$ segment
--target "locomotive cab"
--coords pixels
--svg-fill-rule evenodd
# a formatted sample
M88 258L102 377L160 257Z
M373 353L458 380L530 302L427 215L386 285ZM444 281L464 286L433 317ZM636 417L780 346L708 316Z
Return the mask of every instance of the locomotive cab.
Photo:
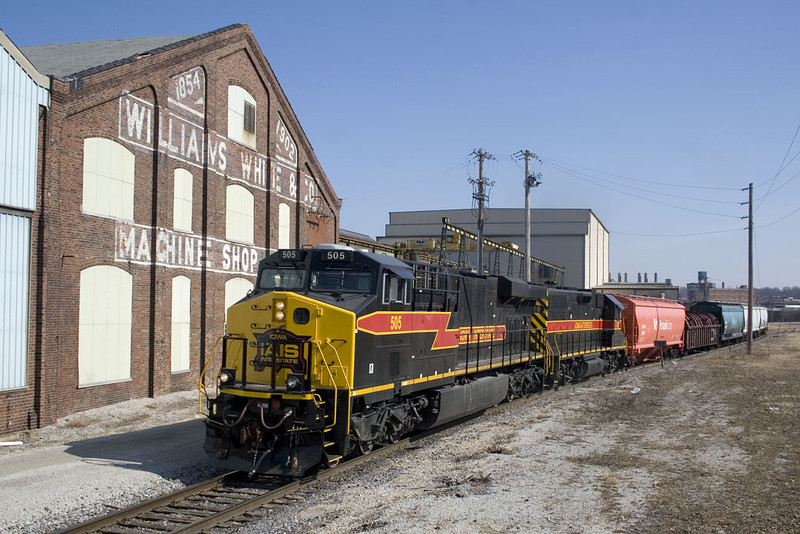
M228 309L226 333L222 340L221 368L217 377L218 395L208 400L207 436L204 447L218 465L243 471L298 476L320 464L333 463L351 451L350 432L351 394L355 381L356 316L378 307L399 310L409 309L414 276L412 268L399 260L356 252L348 247L328 245L309 250L280 250L261 261L254 291ZM372 370L358 370L363 374Z

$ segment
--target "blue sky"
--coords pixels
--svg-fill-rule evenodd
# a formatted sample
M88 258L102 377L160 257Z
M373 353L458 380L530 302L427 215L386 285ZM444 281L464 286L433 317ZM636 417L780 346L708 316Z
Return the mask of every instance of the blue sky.
M497 157L486 165L487 177L496 183L490 191L490 207L524 207L523 166L510 155L525 148L539 155L543 184L532 192L533 208L591 208L611 233L610 272L656 273L684 286L705 269L712 281L729 287L747 283L747 246L745 189L751 181L755 187L755 286L800 286L800 156L800 92L800 3L793 1L547 2L525 1L425 1L386 2L370 1L152 2L17 2L3 8L0 27L19 46L136 37L203 33L237 22L248 23L278 78L339 197L344 198L341 227L375 236L383 234L391 211L471 207L472 189L467 179L478 174L471 150L481 147Z

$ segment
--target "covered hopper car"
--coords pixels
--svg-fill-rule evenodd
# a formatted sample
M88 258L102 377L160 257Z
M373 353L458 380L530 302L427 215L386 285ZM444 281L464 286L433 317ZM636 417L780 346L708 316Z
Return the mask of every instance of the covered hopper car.
M629 356L636 362L652 361L659 358L662 353L677 355L683 353L683 334L686 310L684 306L674 301L639 296L615 295L616 299L623 304L623 319L628 352Z

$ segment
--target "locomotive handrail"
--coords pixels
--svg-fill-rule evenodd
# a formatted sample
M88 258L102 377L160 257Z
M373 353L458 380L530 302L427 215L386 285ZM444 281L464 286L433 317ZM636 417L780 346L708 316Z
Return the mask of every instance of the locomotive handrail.
M334 428L336 424L338 415L338 403L339 399L338 394L338 387L334 376L327 361L320 340L314 340L314 344L316 344L321 356L322 363L328 373L330 379L334 389L333 420L331 424L326 426L326 430ZM343 371L344 367L338 354L338 351L331 342L331 340L326 338L326 343L333 350L335 361ZM346 373L342 373L348 390L352 390L352 388Z
M214 354L220 342L225 336L224 335L218 336L207 361L203 368L199 377L199 382L195 385L199 393L198 400L199 404L198 408L198 412L203 415L208 416L209 414L203 411L203 396L208 400L209 395L206 389L205 378L205 374L214 356ZM216 394L218 394L218 383L215 383L216 390Z

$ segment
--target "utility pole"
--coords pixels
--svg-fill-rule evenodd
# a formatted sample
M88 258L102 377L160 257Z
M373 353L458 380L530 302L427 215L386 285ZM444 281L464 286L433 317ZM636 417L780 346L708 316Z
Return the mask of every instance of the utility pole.
M525 281L531 283L531 232L530 228L531 224L530 203L530 188L538 186L541 182L537 180L541 177L541 173L534 175L530 174L529 169L529 163L531 158L538 159L536 155L526 149L517 153L519 157L524 158L525 164L524 174L525 200L525 256L524 260L525 264Z
M473 194L473 199L477 201L478 205L478 230L477 234L478 270L479 274L483 274L483 230L485 219L484 205L488 200L488 195L486 191L487 186L493 186L495 182L490 182L484 179L483 172L483 164L485 159L495 159L492 155L486 152L482 149L476 149L471 153L478 158L479 164L479 177L477 180L470 178L469 182L475 186L476 190Z
M752 338L753 304L753 214L753 183L751 182L748 187L749 192L748 238L748 291L747 330L746 352L749 356L752 351Z

